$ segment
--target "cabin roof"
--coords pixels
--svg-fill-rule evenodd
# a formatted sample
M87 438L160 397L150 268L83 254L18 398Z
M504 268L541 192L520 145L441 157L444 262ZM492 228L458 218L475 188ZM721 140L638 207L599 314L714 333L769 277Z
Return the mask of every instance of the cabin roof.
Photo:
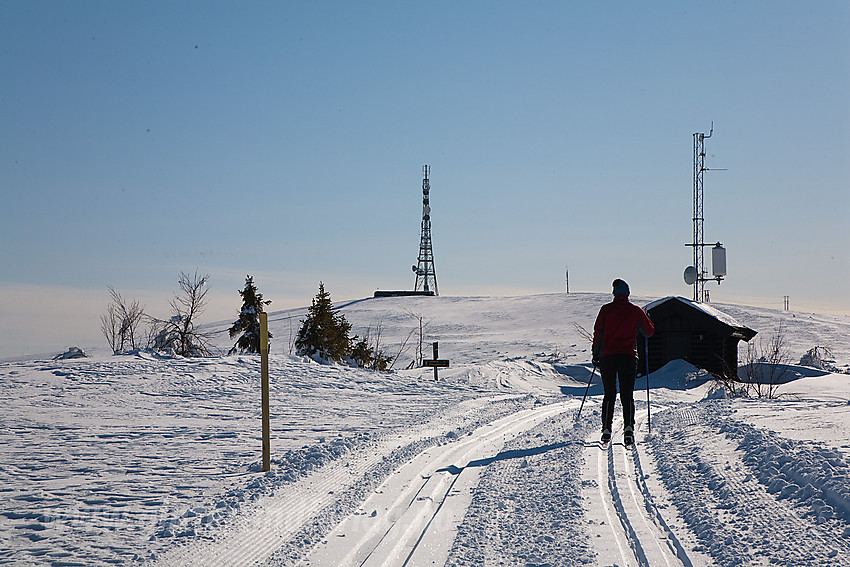
M679 308L691 309L698 313L708 316L729 328L733 335L746 341L752 339L758 332L745 326L740 323L733 317L707 304L697 302L678 296L669 296L652 302L645 307L646 312L654 311L663 305L665 308L669 307L675 310Z

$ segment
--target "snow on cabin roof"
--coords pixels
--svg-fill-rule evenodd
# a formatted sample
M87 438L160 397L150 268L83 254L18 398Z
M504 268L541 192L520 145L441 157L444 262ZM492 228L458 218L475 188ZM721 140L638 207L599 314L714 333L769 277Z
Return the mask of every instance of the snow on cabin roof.
M706 304L700 303L678 296L669 296L664 298L654 301L645 306L644 310L647 311L667 301L676 300L681 302L703 312L716 319L732 327L739 328L745 327L731 316L718 310L711 306Z

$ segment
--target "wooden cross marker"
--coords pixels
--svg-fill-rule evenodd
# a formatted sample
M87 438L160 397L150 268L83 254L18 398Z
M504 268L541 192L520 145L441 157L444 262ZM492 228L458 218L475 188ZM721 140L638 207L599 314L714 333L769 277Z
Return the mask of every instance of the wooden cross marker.
M438 342L433 342L433 359L423 359L423 367L434 367L434 380L438 382L438 368L449 368L449 359L438 359Z

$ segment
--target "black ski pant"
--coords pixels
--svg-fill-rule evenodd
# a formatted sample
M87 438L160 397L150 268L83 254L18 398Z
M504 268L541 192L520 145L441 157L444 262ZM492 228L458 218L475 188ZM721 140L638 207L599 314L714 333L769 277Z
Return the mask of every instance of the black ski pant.
M634 391L637 369L637 358L630 354L607 355L600 359L599 367L604 389L604 395L602 407L602 428L611 431L617 392L617 383L619 380L620 397L623 411L624 425L634 427L635 404L634 399Z

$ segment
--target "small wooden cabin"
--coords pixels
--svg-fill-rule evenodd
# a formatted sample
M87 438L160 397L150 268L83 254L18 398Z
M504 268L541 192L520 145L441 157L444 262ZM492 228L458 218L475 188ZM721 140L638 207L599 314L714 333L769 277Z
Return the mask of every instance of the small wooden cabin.
M758 333L739 323L732 317L707 304L699 303L680 297L667 297L648 304L645 309L655 327L655 334L648 341L650 372L656 371L672 360L681 359L717 375L737 377L738 357L738 344L740 340L749 341ZM644 341L638 340L639 368L642 374L646 369Z

